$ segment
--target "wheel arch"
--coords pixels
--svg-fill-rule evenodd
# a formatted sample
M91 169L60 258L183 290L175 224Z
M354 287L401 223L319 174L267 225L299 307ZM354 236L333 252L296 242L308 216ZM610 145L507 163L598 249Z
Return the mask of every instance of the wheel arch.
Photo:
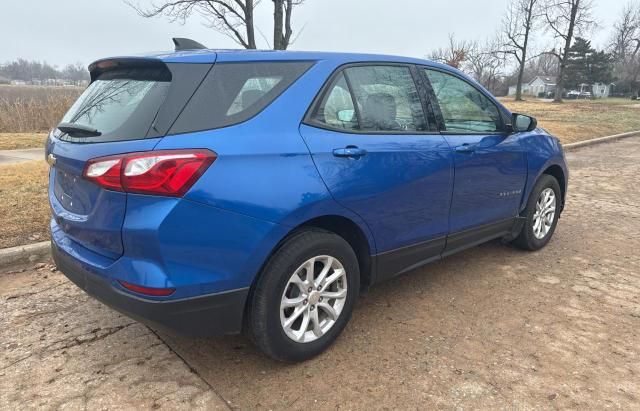
M563 169L559 165L555 164L546 168L540 175L549 175L555 178L558 182L560 187L561 193L561 212L564 207L566 191L566 176Z
M353 221L343 216L335 215L328 215L314 218L303 223L293 230L303 230L309 228L314 228L328 231L338 235L348 242L354 251L358 259L360 274L360 279L361 289L366 290L372 282L372 257L373 251L365 233L359 225Z
M366 290L373 281L373 257L375 244L372 244L373 239L367 235L366 228L362 228L359 224L347 217L335 214L314 217L306 220L291 228L277 243L265 259L252 282L251 289L254 288L264 268L272 257L282 246L289 239L302 231L310 229L316 229L331 232L341 237L348 242L354 251L358 260L360 272L360 280L361 290Z

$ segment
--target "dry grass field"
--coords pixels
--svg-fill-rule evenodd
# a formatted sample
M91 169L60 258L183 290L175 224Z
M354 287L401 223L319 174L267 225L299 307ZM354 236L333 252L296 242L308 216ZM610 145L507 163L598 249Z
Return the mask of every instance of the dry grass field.
M0 85L0 133L29 133L46 131L59 122L62 117L69 107L82 91L80 87L49 87Z
M517 103L511 98L499 98L509 109L515 112L532 115L538 119L540 125L559 137L564 144L622 132L640 130L640 102L623 99L585 100L567 100L561 104L555 104L547 100L532 99ZM0 149L8 149L41 147L44 133L59 122L65 112L81 92L81 88L71 87L7 86L0 84Z
M33 148L44 147L47 136L47 132L43 132L39 133L0 133L0 150L9 150Z
M640 101L635 101L624 99L580 100L566 100L559 105L546 100L533 99L521 102L517 102L510 98L500 98L501 102L511 111L531 115L537 118L539 125L558 137L565 144L624 132L640 130Z
M0 224L0 248L9 247L47 240L49 236L49 218L50 214L47 196L47 187L48 165L43 161L32 161L23 163L0 166L0 214L2 218L2 224Z

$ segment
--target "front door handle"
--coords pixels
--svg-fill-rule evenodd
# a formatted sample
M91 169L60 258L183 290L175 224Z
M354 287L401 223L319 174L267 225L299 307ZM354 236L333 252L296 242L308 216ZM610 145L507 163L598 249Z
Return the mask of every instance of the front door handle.
M474 152L476 148L474 144L470 144L466 143L462 145L455 147L455 151L458 153L466 154L470 154Z
M344 148L333 149L333 155L337 157L346 157L357 158L366 155L367 151L356 146L348 146Z

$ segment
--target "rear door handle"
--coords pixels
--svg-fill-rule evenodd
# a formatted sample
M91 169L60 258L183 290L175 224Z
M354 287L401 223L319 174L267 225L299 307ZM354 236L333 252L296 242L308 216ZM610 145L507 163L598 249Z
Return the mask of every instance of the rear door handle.
M348 157L357 158L366 155L367 151L356 146L348 146L344 148L333 149L333 155L337 157Z
M454 148L457 153L470 154L474 152L476 148L475 149L475 144L470 144L466 143L462 145Z

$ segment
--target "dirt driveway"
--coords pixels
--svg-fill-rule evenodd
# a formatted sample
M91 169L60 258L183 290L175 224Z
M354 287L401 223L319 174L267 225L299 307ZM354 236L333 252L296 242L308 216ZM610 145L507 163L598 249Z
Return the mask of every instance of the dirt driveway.
M570 154L571 179L569 201L553 241L539 253L525 253L496 242L473 249L378 286L360 301L349 327L331 350L314 360L298 365L283 365L264 358L242 337L194 340L158 334L117 314L85 296L60 275L45 268L0 277L0 408L59 407L102 409L107 407L273 409L571 408L576 409L640 409L640 139L636 138L580 150Z

